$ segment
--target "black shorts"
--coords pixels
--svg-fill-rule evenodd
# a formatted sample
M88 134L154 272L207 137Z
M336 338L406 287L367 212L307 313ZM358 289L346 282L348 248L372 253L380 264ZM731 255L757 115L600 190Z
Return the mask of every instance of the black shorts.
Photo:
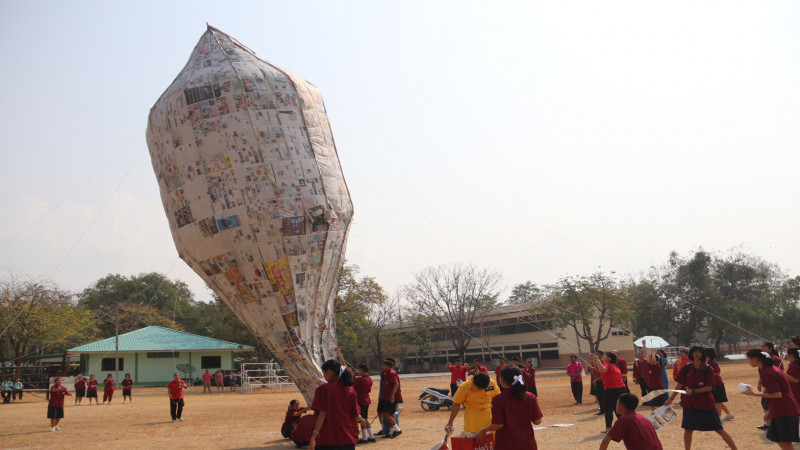
M86 394L86 390L84 389L77 389L76 392L76 398L81 398L85 397Z
M723 428L717 409L684 409L681 427L686 430L707 431L713 431L722 430Z
M132 390L127 390L123 389L122 394L124 396L132 397L131 396L131 394Z
M97 391L88 391L86 397L89 398L98 398L98 394Z
M397 406L397 402L391 402L380 400L378 404L377 411L380 413L386 413L395 414Z
M367 405L359 405L360 409L360 414L363 419L367 420L368 418L369 404L365 404Z
M769 440L775 442L800 442L800 433L797 426L800 425L799 416L790 416L788 417L784 417L772 419L771 423L766 435Z
M719 386L714 386L712 389L712 393L714 400L716 404L728 402L728 400L724 384Z
M49 406L48 405L47 418L52 419L60 419L64 417L64 411L63 407Z

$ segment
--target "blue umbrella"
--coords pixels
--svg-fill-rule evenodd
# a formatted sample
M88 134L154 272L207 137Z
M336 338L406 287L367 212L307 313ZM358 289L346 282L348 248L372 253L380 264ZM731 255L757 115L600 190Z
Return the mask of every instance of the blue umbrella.
M634 341L634 345L638 347L643 347L644 342L648 348L661 348L666 347L670 345L667 341L662 338L658 336L644 336Z

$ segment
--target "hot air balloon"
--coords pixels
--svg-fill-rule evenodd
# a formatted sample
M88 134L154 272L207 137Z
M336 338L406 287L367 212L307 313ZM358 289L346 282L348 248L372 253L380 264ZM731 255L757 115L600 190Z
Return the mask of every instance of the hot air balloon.
M346 240L353 209L340 164L320 90L298 76L268 62L231 37L210 26L199 41L182 71L150 110L146 140L172 235L180 257L195 270L277 359L310 404L315 388L324 382L320 368L322 361L335 357L336 341L333 306L337 281L343 263Z

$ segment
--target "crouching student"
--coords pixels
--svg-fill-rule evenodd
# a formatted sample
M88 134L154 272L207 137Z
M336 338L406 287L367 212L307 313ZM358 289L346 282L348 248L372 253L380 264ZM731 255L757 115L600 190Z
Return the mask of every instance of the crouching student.
M330 449L351 450L355 448L358 435L358 424L361 420L356 394L353 388L353 381L352 376L346 366L341 365L334 360L327 360L322 367L323 375L327 383L317 388L311 408L316 412L317 419L309 444L309 450L321 450Z
M528 391L525 385L521 371L518 367L508 366L501 371L500 381L505 390L499 395L493 398L491 407L492 423L478 431L477 440L480 444L484 441L486 433L495 431L495 450L537 449L536 441L532 424L540 424L543 418L536 396Z
M616 412L619 418L614 424L611 429L606 435L600 445L599 450L606 450L612 440L616 442L622 441L628 450L644 449L655 450L662 450L662 446L655 430L649 419L635 412L639 400L634 394L624 393L619 396L616 406Z
M299 401L295 399L290 401L284 422L281 427L281 433L284 438L289 438L297 423L303 414L308 411L306 407L301 407Z

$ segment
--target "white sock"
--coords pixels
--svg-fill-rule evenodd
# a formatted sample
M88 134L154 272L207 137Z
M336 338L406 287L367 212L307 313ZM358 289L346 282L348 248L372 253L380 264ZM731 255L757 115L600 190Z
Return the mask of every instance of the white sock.
M362 434L362 438L363 440L367 440L367 430L365 429L363 429L361 430Z
M375 439L372 428L371 427L367 429L368 433L369 439Z
M400 426L396 424L395 425L393 428L393 429L395 432L399 432L402 430L398 427Z

